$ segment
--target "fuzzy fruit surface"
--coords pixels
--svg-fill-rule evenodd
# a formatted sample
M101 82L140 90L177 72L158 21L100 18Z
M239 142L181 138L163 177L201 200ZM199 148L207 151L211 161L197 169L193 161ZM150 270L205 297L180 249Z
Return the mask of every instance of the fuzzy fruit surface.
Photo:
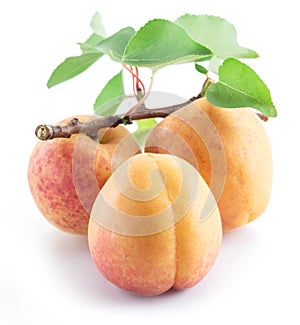
M88 235L90 251L94 261L101 273L111 282L120 288L133 293L143 295L158 295L172 288L181 290L194 286L210 271L216 259L220 249L222 237L222 227L219 212L215 201L207 185L196 169L182 159L170 155L148 154L139 154L124 162L113 174L106 183L97 197L91 212Z
M37 143L33 151L29 162L28 175L29 187L35 202L41 212L49 222L64 231L77 234L86 234L88 226L90 212L95 199L98 193L112 173L113 168L132 155L139 151L138 144L130 133L121 125L116 128L101 130L100 140L98 143L84 134L74 135L70 139L58 138ZM79 120L84 122L94 117L89 116L79 116ZM58 123L63 124L72 119L70 118ZM127 149L122 150L123 147Z
M213 106L206 99L202 98L167 117L151 131L146 141L146 152L161 153L170 153L189 161L200 173L212 190L218 203L224 231L228 231L248 223L260 216L267 206L270 197L272 181L272 157L270 144L262 122L251 109L225 109Z

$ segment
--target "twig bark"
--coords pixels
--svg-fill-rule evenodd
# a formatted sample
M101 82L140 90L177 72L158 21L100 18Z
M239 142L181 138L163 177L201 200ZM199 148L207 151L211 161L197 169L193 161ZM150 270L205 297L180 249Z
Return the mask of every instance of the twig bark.
M164 118L176 111L193 102L201 97L201 93L197 96L191 98L185 102L175 105L160 108L150 109L142 105L137 109L131 113L127 114L119 114L96 118L85 122L81 122L76 118L74 118L64 125L45 125L45 124L37 126L35 133L37 138L41 140L50 140L56 138L68 138L75 134L83 133L95 139L99 130L104 128L115 127L121 124L125 125L133 123L131 121L152 118ZM260 113L256 113L262 121L267 121L268 117Z
M121 124L125 125L130 124L135 120L138 120L150 118L157 118L159 117L164 118L169 115L199 98L199 96L193 97L187 101L183 103L166 107L151 109L141 106L140 108L129 114L123 114L111 115L103 117L96 118L89 121L84 122L80 122L77 118L74 118L67 123L63 125L48 125L44 124L37 126L35 133L36 137L41 140L49 140L55 138L68 138L75 134L84 133L91 137L97 137L98 130L103 129L101 128L115 127Z

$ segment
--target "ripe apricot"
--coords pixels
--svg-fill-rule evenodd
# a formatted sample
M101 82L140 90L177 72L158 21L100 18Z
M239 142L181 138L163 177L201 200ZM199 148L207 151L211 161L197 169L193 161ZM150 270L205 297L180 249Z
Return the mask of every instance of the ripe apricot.
M222 233L222 227L219 212L215 201L207 185L198 172L188 163L182 159L169 155L147 154L138 154L124 162L112 175L106 183L99 194L92 209L88 235L91 254L100 272L113 284L127 291L144 295L155 295L163 293L172 287L179 290L191 287L198 283L211 269L217 257L221 245Z
M30 189L35 202L41 212L47 220L60 229L70 233L81 234L86 234L88 226L90 212L95 199L98 193L112 173L113 169L130 156L140 151L138 144L132 135L121 125L116 128L101 130L99 141L95 141L85 134L73 135L69 138L59 138L37 143L33 151L29 162L28 173L28 180ZM87 116L80 116L79 121L85 121L95 117ZM70 118L58 123L62 125L73 118Z
M146 141L145 148L146 152L161 153L170 153L189 161L200 173L212 190L218 203L224 231L232 230L249 222L260 216L267 206L270 197L272 181L272 157L270 144L262 122L253 110L245 108L237 109L226 109L213 106L206 99L202 98L167 117L151 131Z

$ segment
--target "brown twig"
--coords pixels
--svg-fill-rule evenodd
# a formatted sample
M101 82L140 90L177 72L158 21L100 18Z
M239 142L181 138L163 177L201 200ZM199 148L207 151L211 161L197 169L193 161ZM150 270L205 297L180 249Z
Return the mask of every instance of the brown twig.
M193 97L187 101L183 103L166 107L158 108L154 109L150 109L143 106L133 112L129 114L119 114L96 118L89 121L84 122L80 122L77 118L74 118L67 123L63 125L45 125L45 124L37 126L35 133L38 139L43 140L49 140L55 138L68 138L75 134L84 133L91 137L97 137L97 134L100 129L111 127L115 127L121 124L125 125L130 124L135 120L138 120L152 118L157 118L159 117L164 118L169 115L183 107L191 103L195 100L199 98L199 96Z
M104 128L115 127L121 124L125 125L133 123L132 121L151 118L164 118L178 110L200 98L201 94L190 99L180 104L164 107L152 109L147 108L143 105L131 113L113 115L95 118L89 121L81 122L76 118L74 118L64 125L40 125L36 128L35 133L38 139L43 140L49 140L55 138L68 138L75 134L83 133L93 138L96 138L99 130ZM267 121L268 117L260 113L256 113L262 121Z

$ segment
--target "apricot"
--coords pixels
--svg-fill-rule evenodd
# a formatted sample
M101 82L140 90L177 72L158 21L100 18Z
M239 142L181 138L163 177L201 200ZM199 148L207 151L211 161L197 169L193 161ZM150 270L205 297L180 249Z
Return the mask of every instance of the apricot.
M198 170L213 192L218 203L224 231L228 231L244 225L260 216L267 206L270 196L272 180L272 158L270 144L262 122L254 111L246 108L236 109L225 109L213 106L206 99L202 98L167 117L153 129L146 140L145 151L156 153L170 153L184 159L189 162Z
M74 135L67 139L59 138L37 143L33 151L29 162L28 175L29 186L34 200L41 212L49 222L64 231L77 234L86 234L88 225L91 208L98 193L112 173L113 169L130 156L140 151L137 143L132 135L122 125L115 128L101 130L99 134L99 141L96 141L84 134ZM85 121L95 117L87 116L80 116L78 120ZM73 118L70 118L58 123L62 125Z
M175 156L143 153L130 158L117 169L108 180L98 195L92 208L88 234L89 245L91 254L96 265L105 278L121 289L140 295L158 295L172 288L182 290L196 285L211 269L216 259L221 246L222 234L222 227L219 212L213 196L207 185L196 169L184 160Z

